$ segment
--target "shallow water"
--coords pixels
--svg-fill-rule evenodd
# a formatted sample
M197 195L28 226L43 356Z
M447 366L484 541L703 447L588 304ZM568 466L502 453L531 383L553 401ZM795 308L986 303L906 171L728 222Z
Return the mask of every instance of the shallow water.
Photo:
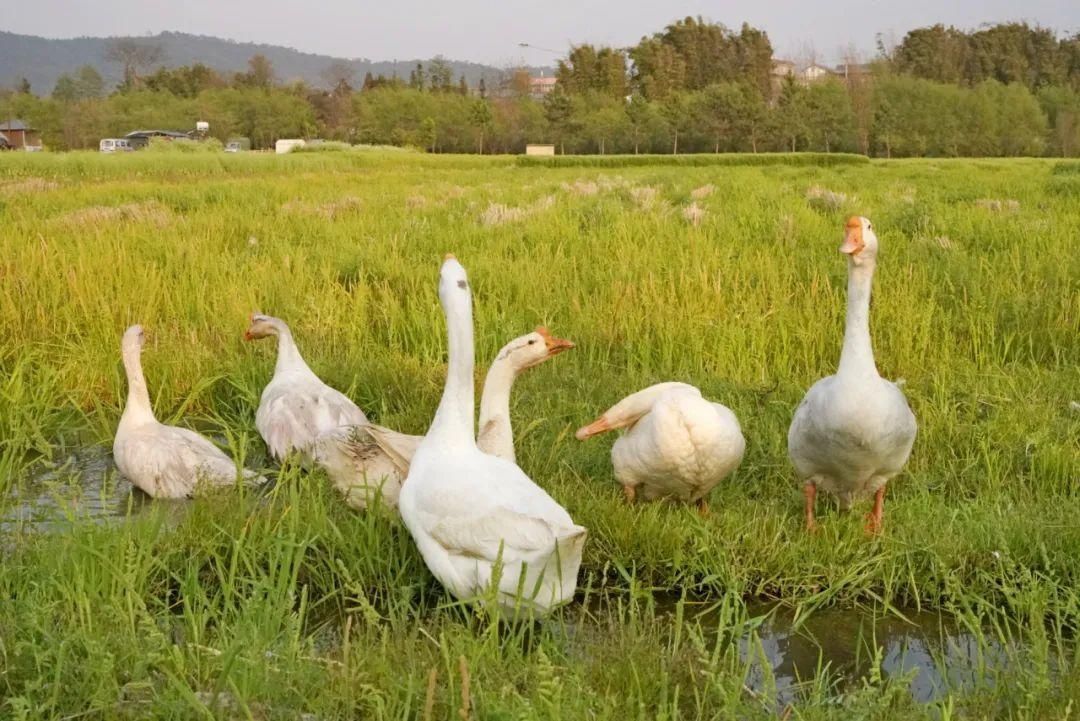
M119 520L142 512L151 507L153 500L120 476L107 449L103 447L86 447L73 452L62 454L45 464L9 491L9 497L0 512L0 530L29 530L44 532L59 530L75 521L93 520L104 523Z
M757 693L771 692L768 676L773 676L772 691L778 704L786 704L795 700L802 684L814 678L826 667L837 679L839 692L854 690L873 671L876 650L880 649L880 671L883 678L894 680L907 679L908 692L915 701L930 702L943 698L951 691L970 691L993 686L995 676L1009 670L1012 666L1010 649L983 633L961 628L953 618L935 612L901 611L901 615L877 615L863 610L834 608L815 611L797 624L793 610L787 607L773 607L767 619L756 631L757 642L746 634L738 642L741 658L755 663L746 684ZM759 607L754 613L766 611Z
M834 698L858 690L878 666L882 680L904 681L912 699L927 704L944 698L949 694L993 688L999 679L1017 669L1022 648L1016 643L1001 643L986 629L966 629L950 615L930 611L896 610L884 615L864 609L828 608L797 614L794 608L780 604L751 603L748 608L749 619L732 626L730 618L704 604L684 603L681 613L683 627L680 631L676 600L659 596L652 602L653 611L643 616L645 622L663 625L662 635L670 640L679 631L684 644L697 629L709 650L716 643L735 644L741 664L746 669L745 688L778 711L804 697L823 673L830 686L827 695ZM602 645L624 620L602 601L571 615L568 643L572 653L589 656L591 645Z

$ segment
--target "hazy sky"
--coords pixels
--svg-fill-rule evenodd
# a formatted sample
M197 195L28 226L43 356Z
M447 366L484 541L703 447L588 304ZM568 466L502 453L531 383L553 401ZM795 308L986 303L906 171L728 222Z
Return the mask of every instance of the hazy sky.
M877 32L900 39L908 29L937 22L971 28L985 22L1024 20L1071 33L1080 31L1080 0L953 0L819 0L801 3L760 0L721 3L698 0L552 0L545 2L462 0L398 0L375 2L368 0L109 0L33 0L2 16L0 29L50 37L144 34L172 30L290 46L301 50L340 56L387 60L444 55L449 58L497 64L549 64L557 55L518 47L519 41L562 52L572 43L588 42L627 46L677 18L696 14L737 28L744 20L767 31L779 56L803 55L810 46L825 60L834 61L849 43L865 53L873 52Z

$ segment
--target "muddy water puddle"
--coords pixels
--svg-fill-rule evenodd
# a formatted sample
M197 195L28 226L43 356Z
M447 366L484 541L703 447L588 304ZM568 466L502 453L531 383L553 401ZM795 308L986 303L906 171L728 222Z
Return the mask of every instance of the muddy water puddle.
M118 474L106 448L89 447L56 456L52 461L40 465L27 477L14 485L0 512L0 530L30 530L47 532L61 528L75 521L92 520L104 523L119 520L149 508L153 501Z

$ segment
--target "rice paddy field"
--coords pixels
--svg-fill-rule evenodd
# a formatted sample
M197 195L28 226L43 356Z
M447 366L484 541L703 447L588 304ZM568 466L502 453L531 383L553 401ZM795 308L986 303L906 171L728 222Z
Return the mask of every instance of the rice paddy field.
M1047 161L888 161L812 156L573 160L531 165L503 159L344 152L270 156L72 154L0 157L0 713L4 719L1067 719L1080 712L1080 165ZM254 427L254 410L274 365L274 347L240 339L253 310L285 318L311 368L387 427L422 434L433 416L445 378L446 332L436 293L438 263L450 251L468 268L475 302L478 376L503 343L542 324L578 347L523 375L515 387L513 407L518 463L590 530L576 601L541 623L506 625L455 603L429 574L400 521L390 512L349 510L321 474L271 462ZM871 217L881 243L870 323L881 375L900 379L921 428L909 465L889 486L882 536L863 534L864 504L847 514L819 500L819 533L804 532L801 489L786 457L786 432L794 409L811 382L834 371L842 341L847 264L837 250L848 214ZM572 431L630 392L666 379L689 382L738 413L749 445L741 468L711 494L709 515L675 505L627 505L611 473L609 437L579 444ZM118 340L135 321L147 328L144 364L158 418L203 431L243 463L273 476L272 488L230 490L184 502L151 501L116 475L108 454L126 393Z

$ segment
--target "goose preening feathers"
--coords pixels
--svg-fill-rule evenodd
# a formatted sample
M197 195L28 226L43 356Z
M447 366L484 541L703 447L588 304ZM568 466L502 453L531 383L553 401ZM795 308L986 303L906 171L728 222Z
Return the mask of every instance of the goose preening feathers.
M389 505L396 505L401 483L408 473L410 463L423 437L402 433L374 424L366 424L338 428L323 433L316 442L314 455L350 506L363 510L381 490L383 501ZM515 454L510 412L510 397L513 384L520 373L574 347L571 341L555 337L544 327L538 327L535 331L510 341L498 352L487 373L480 402L480 430L476 443L481 451L514 462Z
M430 572L458 599L477 602L492 594L499 607L513 612L519 609L528 615L545 613L573 597L587 530L573 522L568 512L512 462L480 451L475 442L473 369L474 359L471 295L465 270L452 256L447 256L440 271L439 296L447 321L449 352L447 381L434 421L418 445L400 495L398 509Z
M696 504L705 511L707 494L740 464L745 450L745 440L735 414L724 405L706 400L698 389L685 383L669 382L654 385L630 395L612 407L592 423L577 430L577 439L584 440L613 429L625 428L626 432L616 440L611 453L616 480L621 484L629 502L640 496L646 500L666 498Z
M876 369L869 328L869 315L871 288L878 250L878 241L869 219L853 216L847 222L841 252L848 256L848 289L846 326L838 370L835 375L821 379L812 386L795 412L788 434L789 455L799 478L804 481L806 526L810 531L815 527L814 504L818 487L837 496L841 508L848 508L856 498L873 494L875 499L873 511L867 517L867 531L876 533L882 529L885 484L899 473L909 458L917 430L916 421L899 386L880 377Z
M141 354L145 336L142 326L134 325L127 329L122 340L122 356L128 384L128 397L114 438L113 451L114 461L123 476L150 496L160 498L179 498L190 496L201 487L232 486L241 475L247 482L260 482L264 480L252 471L241 469L210 440L188 429L160 424L154 415L141 363Z

